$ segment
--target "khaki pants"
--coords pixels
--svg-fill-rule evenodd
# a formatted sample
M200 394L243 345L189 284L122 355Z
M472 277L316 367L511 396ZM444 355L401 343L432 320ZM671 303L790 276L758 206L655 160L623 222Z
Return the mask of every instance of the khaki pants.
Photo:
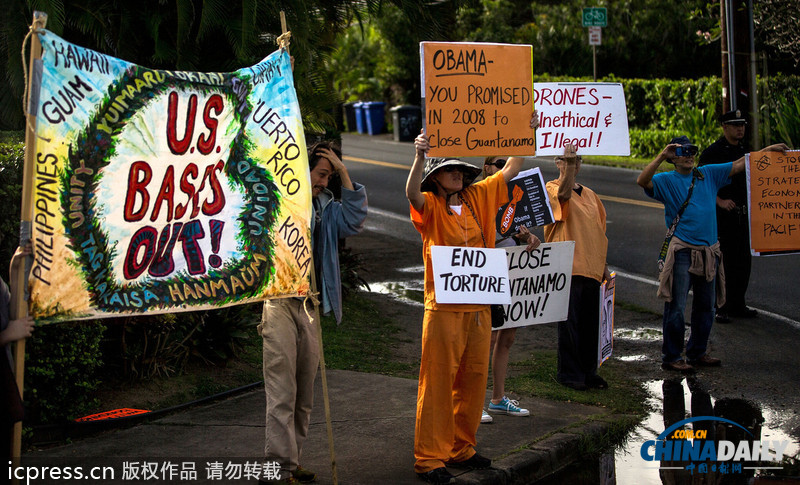
M304 301L295 297L266 301L263 308L262 323L257 327L263 339L263 371L266 396L266 435L265 455L266 461L277 461L280 465L283 478L295 470L301 457L303 444L307 435L313 403L313 386L319 362L318 322L311 324L304 308ZM307 307L312 313L310 300Z
M446 461L462 461L470 458L475 454L476 434L480 422L486 389L490 349L491 321L489 305L479 312L455 312L426 310L423 323L421 367L418 388L415 434L415 472L424 473L443 466Z

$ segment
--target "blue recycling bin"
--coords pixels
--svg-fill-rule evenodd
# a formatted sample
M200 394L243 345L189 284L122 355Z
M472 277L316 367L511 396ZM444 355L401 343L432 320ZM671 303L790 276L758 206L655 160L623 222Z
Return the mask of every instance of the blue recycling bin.
M361 102L356 102L353 106L354 111L355 115L356 128L357 132L362 134L366 133L365 111L364 106L367 103Z
M386 102L364 102L362 108L365 113L365 119L368 134L373 135L381 134L383 132L385 125L385 114L384 110Z

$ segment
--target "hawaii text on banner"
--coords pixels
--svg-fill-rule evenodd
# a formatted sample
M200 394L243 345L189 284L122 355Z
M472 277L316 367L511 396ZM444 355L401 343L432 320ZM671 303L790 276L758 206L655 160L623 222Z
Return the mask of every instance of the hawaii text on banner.
M751 249L754 255L780 254L800 252L800 151L787 151L785 155L780 152L754 152L746 155L747 187L748 191Z
M205 73L152 70L70 44L47 30L40 34L43 52L36 133L33 235L35 260L31 275L33 314L39 319L71 319L208 309L269 298L307 294L311 252L309 238L311 197L305 140L288 53L278 50L254 66L230 73Z
M429 156L534 155L535 149L534 131L529 127L533 110L532 49L531 45L514 45L506 44L421 42L420 46L422 99L425 113L426 131L431 146Z
M528 253L523 246L505 248L511 298L511 303L503 305L504 315L504 325L493 330L562 321L567 318L575 241L566 241L553 243L544 243Z
M536 132L537 146L536 151L538 155L562 155L566 144L571 143L575 145L579 155L607 155L630 156L630 146L627 114L623 86L618 83L534 83L534 100L539 116L539 127Z

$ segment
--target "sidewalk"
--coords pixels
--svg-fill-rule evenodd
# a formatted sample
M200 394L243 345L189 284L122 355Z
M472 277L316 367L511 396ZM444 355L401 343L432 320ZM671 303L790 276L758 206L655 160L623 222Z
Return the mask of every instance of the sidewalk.
M27 453L23 458L23 464L42 466L114 466L117 475L114 481L82 481L89 483L249 483L244 480L208 480L206 462L261 461L264 438L264 396L262 387L215 403L194 407L163 418L129 428L109 432L74 443L42 451ZM343 484L422 484L413 471L413 440L417 384L416 380L330 369L327 373L338 481ZM524 404L533 412L531 417L494 416L494 423L481 425L478 434L478 448L481 453L494 459L493 469L459 472L459 483L510 484L531 483L578 460L578 444L582 437L600 436L615 417L602 408L567 402L556 402L527 397ZM321 380L318 376L312 422L304 452L303 466L317 472L319 484L333 484L322 394ZM166 463L196 462L197 480L153 481L121 481L123 462L155 462L160 471Z

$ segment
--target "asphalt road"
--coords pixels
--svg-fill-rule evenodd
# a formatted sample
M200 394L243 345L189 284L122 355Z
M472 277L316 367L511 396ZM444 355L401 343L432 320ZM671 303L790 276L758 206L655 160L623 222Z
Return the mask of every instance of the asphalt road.
M658 312L662 311L662 303L655 298L656 258L666 230L662 206L645 195L635 182L638 172L633 170L587 165L583 164L577 181L590 187L602 198L607 211L609 247L608 262L621 280L620 299ZM371 214L367 224L371 229L392 234L400 241L419 242L419 236L408 221L408 205L404 192L406 177L414 155L413 144L409 142L395 142L390 135L371 136L345 133L342 138L344 158L352 179L367 186ZM800 254L787 256L754 257L747 304L800 331L800 290L796 283L800 270ZM527 158L523 168L540 167L545 181L558 177L552 159ZM483 160L476 158L466 158L479 166Z

